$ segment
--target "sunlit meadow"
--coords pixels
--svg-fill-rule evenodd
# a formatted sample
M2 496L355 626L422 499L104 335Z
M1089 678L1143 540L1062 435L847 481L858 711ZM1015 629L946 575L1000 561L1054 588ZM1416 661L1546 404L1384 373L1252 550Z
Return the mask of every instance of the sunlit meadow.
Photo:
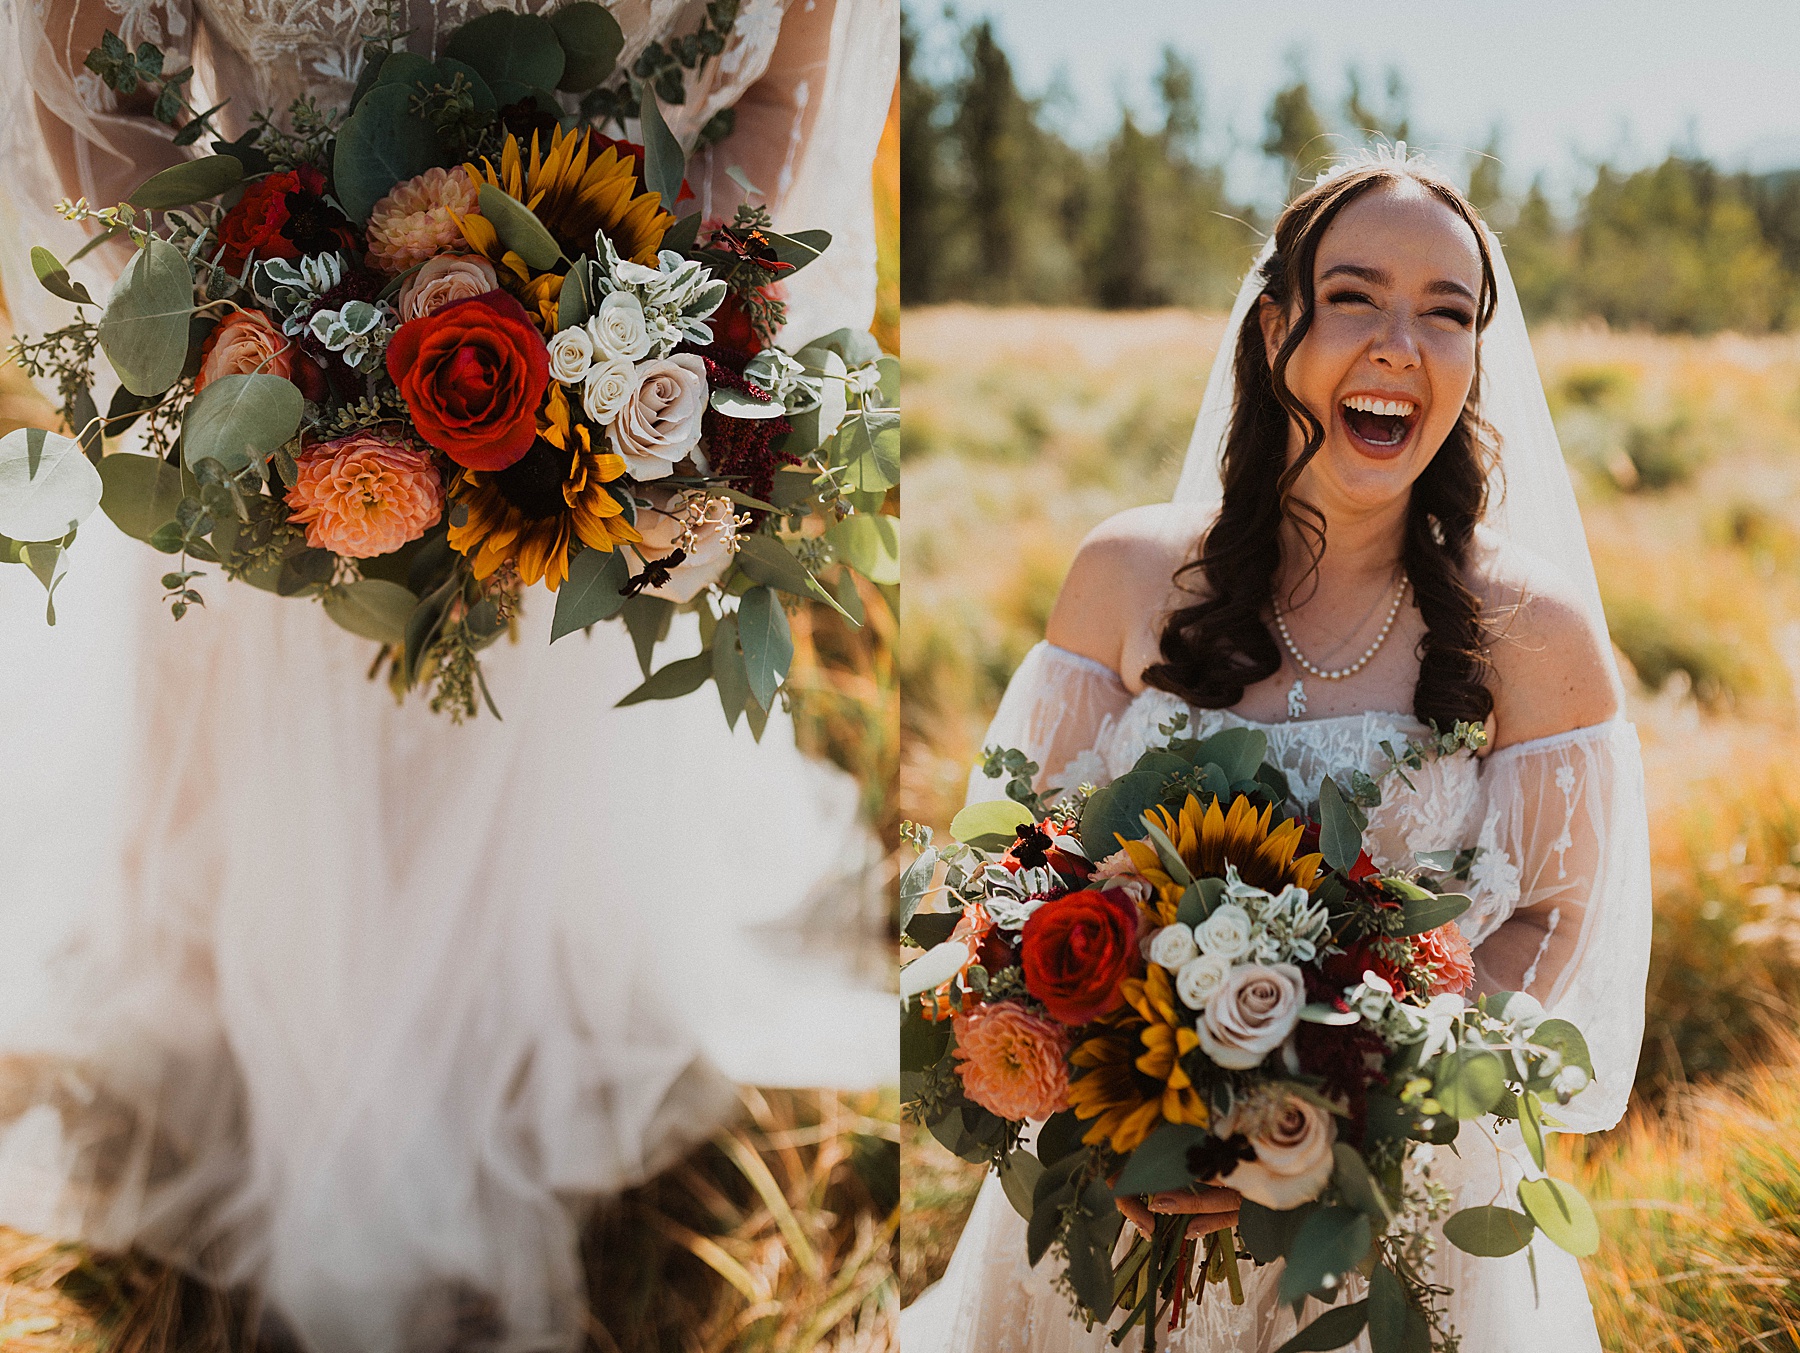
M1616 1132L1567 1147L1606 1220L1610 1241L1587 1266L1607 1348L1800 1348L1800 1151L1800 1043L1793 1034L1800 981L1800 342L1793 337L1682 339L1555 326L1533 338L1576 486L1647 761L1658 922L1638 1108ZM903 701L902 813L943 830L957 806L983 731L1013 666L1036 639L1083 533L1116 510L1170 496L1224 320L1175 310L1120 314L950 306L905 314L906 600L898 650ZM943 1270L980 1177L919 1131L907 1132L901 1285L907 1301Z

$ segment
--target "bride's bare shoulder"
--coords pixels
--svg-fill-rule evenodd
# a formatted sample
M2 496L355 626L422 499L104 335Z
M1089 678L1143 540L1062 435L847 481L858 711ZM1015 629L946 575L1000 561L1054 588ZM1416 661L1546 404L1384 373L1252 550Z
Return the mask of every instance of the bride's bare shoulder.
M1177 591L1172 575L1189 560L1210 519L1209 511L1182 504L1162 503L1124 510L1097 525L1083 541L1065 579L1046 628L1049 641L1120 671L1123 654L1135 636L1169 609Z
M1596 724L1613 717L1620 705L1607 638L1565 575L1550 561L1516 546L1483 527L1478 533L1469 573L1470 583L1481 600L1494 636L1491 651L1497 746L1505 746Z

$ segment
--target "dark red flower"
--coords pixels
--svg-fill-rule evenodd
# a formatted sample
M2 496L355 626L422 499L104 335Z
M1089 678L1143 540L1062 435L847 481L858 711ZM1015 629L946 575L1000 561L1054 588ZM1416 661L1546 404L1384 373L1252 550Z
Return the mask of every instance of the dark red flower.
M1398 965L1376 953L1366 941L1356 940L1343 952L1327 956L1320 962L1320 970L1330 989L1325 999L1341 998L1345 989L1362 982L1365 971L1371 971L1388 982L1398 991L1406 991L1408 984Z
M325 199L327 181L322 173L308 164L294 170L268 175L249 186L240 201L229 210L220 223L219 236L227 268L239 271L251 257L293 259L302 255L356 249L356 233L348 219Z
M763 350L767 345L763 335L759 333L739 293L735 291L728 291L726 298L719 308L708 320L717 345L753 355Z
M1358 855L1347 876L1351 882L1358 882L1378 875L1379 871L1365 850Z
M1061 1023L1079 1026L1119 1008L1125 1001L1120 987L1139 962L1137 906L1121 892L1082 891L1046 902L1033 913L1022 928L1021 957L1027 990Z
M475 470L501 470L524 457L536 440L536 414L551 379L546 342L522 306L505 292L496 291L450 304L432 314L400 325L387 352L387 366L423 438L459 464Z
M704 413L703 430L710 473L730 479L734 487L752 497L767 500L771 492L777 467L800 463L800 456L776 449L774 444L794 429L786 417L741 420L721 413L709 406ZM766 403L770 397L741 377L749 354L731 353L716 344L698 350L705 364L710 389L731 389Z

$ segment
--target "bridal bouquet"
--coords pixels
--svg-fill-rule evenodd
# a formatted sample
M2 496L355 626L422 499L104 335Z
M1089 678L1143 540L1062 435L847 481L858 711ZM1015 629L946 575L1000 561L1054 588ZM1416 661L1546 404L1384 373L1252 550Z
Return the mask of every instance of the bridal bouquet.
M212 134L211 153L153 175L122 205L59 204L60 212L136 249L103 304L44 248L32 250L38 280L77 311L72 324L12 350L31 375L56 381L68 434L26 428L0 439L0 560L26 564L53 595L78 527L97 505L119 529L173 558L163 582L175 620L203 601L201 564L283 597L315 599L339 626L375 642L396 695L421 686L459 721L489 698L477 654L511 629L531 585L555 594L551 641L615 617L630 629L646 679L620 703L680 696L713 679L731 726L742 714L759 737L794 653L783 597L815 600L862 621L854 572L884 586L898 582L895 521L882 511L898 478L897 364L867 334L843 330L783 350L772 341L785 319L782 284L830 245L825 231L779 234L755 205L715 222L688 208L685 157L657 102L682 102L684 74L720 53L737 13L734 0L708 4L699 30L614 71L624 37L602 5L576 0L544 16L492 11L457 28L435 60L407 50L390 11L385 32L366 36L361 77L347 108L295 103L282 125L258 112L247 135L227 143L183 96L193 70L171 71L153 44L131 50L110 32L86 65L120 95L153 95L153 113L186 145ZM656 668L652 657L678 608L698 612L703 651ZM104 415L92 393L97 356L120 382ZM641 144L601 134L630 117L641 126ZM137 427L142 453L119 452L107 441ZM700 133L709 142L731 130L727 111Z
M1366 1330L1375 1353L1454 1347L1428 1268L1434 1220L1452 1242L1477 1255L1502 1256L1526 1247L1537 1229L1574 1254L1591 1253L1599 1237L1591 1209L1569 1184L1542 1175L1548 1101L1567 1102L1593 1072L1582 1033L1519 992L1465 1000L1474 966L1455 919L1471 902L1443 886L1468 870L1470 851L1425 856L1413 873L1381 875L1360 848L1366 808L1379 802L1380 784L1359 773L1347 789L1326 778L1312 813L1296 812L1284 773L1264 760L1266 735L1243 727L1192 740L1180 715L1130 772L1097 791L1085 786L1047 802L1029 787L1037 768L1016 751L989 751L987 773L1010 776L1009 799L970 805L951 823L958 845L937 849L926 830L908 828L921 853L902 881L909 939L928 950L902 970L902 1090L910 1112L956 1155L993 1164L1027 1227L1030 1262L1057 1248L1066 1260L1066 1289L1089 1324L1123 1312L1113 1343L1141 1325L1146 1349L1218 1280L1241 1302L1240 1253L1260 1265L1283 1259L1279 1300L1320 1299L1331 1307L1284 1346L1283 1353L1340 1348ZM1446 1190L1431 1183L1427 1145L1451 1143L1464 1119L1516 1119L1538 1171L1510 1200L1449 1215ZM1236 1233L1185 1240L1186 1216L1158 1216L1154 1234L1122 1248L1116 1199L1208 1184L1226 1185L1243 1195ZM1465 728L1394 754L1397 775L1429 753L1479 743L1480 729ZM941 867L949 911L917 911ZM1366 1296L1347 1300L1350 1274L1366 1279Z

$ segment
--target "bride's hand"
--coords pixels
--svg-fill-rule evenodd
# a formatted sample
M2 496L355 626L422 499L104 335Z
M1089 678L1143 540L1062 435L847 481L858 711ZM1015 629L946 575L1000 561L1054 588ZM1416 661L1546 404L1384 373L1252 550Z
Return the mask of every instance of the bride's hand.
M1155 1225L1155 1214L1192 1214L1194 1219L1187 1224L1186 1237L1190 1239L1234 1227L1237 1222L1241 1195L1235 1190L1217 1186L1203 1186L1191 1190L1171 1191L1152 1195L1146 1200L1134 1197L1122 1197L1115 1200L1118 1208L1143 1236L1150 1237Z

